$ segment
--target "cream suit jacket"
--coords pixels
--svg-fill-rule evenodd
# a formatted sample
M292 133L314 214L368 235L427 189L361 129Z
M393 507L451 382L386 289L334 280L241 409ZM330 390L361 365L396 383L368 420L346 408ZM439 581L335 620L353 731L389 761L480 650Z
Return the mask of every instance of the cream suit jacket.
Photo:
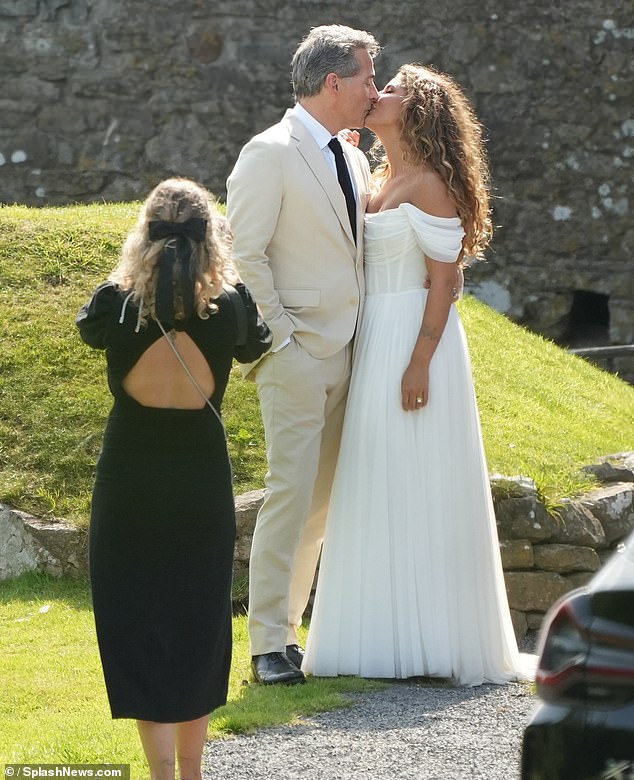
M311 134L297 118L288 112L281 121L253 138L245 145L227 182L227 214L234 237L234 251L240 274L253 295L273 335L272 350L292 335L309 354L320 359L334 355L352 339L361 314L364 294L363 263L363 221L370 188L370 170L364 154L350 144L342 143L356 187L358 243L355 247L343 193L335 175ZM247 376L257 362L241 367Z

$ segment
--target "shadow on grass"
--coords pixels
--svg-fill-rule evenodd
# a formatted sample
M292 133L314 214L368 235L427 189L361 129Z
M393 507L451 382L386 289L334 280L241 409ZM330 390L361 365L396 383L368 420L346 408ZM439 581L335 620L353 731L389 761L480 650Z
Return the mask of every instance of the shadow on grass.
M45 600L50 601L63 601L78 610L92 610L92 606L89 582L84 578L57 577L41 572L28 572L16 578L0 582L0 604L6 604L13 601L23 601L28 602Z

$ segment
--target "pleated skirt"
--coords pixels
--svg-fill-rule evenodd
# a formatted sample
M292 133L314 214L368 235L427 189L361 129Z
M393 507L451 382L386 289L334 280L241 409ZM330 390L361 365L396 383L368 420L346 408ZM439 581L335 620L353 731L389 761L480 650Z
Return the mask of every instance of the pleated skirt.
M402 410L400 385L420 329L427 293L423 288L401 292L368 295L357 345L341 447L330 506L316 595L303 670L318 676L351 675L385 678L432 676L453 679L460 684L500 683L533 675L535 658L520 657L510 617L467 344L456 306L452 306L445 330L430 365L430 398L427 407L410 413Z

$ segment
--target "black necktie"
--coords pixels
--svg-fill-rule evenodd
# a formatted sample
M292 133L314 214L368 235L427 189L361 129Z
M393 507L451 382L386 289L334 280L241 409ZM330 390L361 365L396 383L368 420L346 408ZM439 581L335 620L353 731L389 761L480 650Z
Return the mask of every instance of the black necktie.
M327 144L334 154L338 180L345 197L349 218L355 242L356 242L356 203L351 180L341 145L338 139L335 137Z

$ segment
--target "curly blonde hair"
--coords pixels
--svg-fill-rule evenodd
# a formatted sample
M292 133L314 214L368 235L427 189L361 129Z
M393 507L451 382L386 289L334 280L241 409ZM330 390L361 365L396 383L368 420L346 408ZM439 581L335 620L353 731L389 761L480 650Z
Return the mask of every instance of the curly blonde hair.
M405 92L401 112L401 138L405 146L405 158L407 162L428 165L441 176L455 205L464 230L463 253L474 259L480 259L491 240L492 232L490 197L490 176L482 128L467 98L459 86L450 76L417 64L406 64L399 69L398 74ZM380 155L381 145L378 141L372 149L381 162L373 174L379 184L391 173L386 154Z
M231 238L226 218L218 211L214 196L200 184L186 178L174 177L162 181L150 192L141 209L137 223L128 236L123 246L119 263L110 276L110 280L133 294L132 299L140 308L141 323L146 324L148 316L156 319L156 292L160 257L165 247L176 241L173 236L152 241L149 235L149 223L155 221L184 222L193 217L207 221L203 242L198 242L188 239L192 248L192 257L194 261L195 311L204 320L216 309L212 301L221 294L224 282L235 283L238 279L231 253ZM182 308L179 304L179 290L175 287L175 306L178 316L182 317Z

